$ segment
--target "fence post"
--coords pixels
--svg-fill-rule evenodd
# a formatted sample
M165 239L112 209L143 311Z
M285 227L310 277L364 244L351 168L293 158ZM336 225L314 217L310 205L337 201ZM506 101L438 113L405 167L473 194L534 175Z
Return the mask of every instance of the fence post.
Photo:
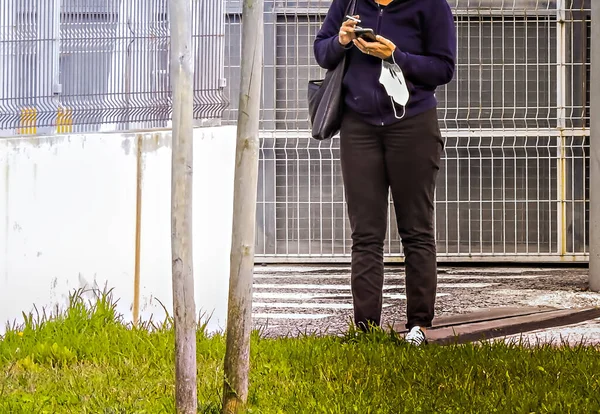
M259 119L262 77L264 33L263 20L264 0L244 0L242 19L242 40L241 73L237 133L232 242L226 340L225 371L223 406L223 413L237 413L242 411L247 401L248 392L252 299L252 287L254 260L259 141Z
M196 312L194 300L194 288L192 248L192 189L193 167L193 77L194 68L192 41L192 25L191 0L169 0L171 45L170 60L170 71L172 87L172 148L171 229L173 302L174 311L175 337L176 408L178 414L191 414L197 412L196 350Z
M589 224L590 230L589 249L590 253L589 258L589 282L591 291L600 291L600 1L596 0L591 0L591 17L592 21L591 40L591 89L590 94L591 100L590 119L591 125L590 148L590 181L589 185L590 199L590 220Z

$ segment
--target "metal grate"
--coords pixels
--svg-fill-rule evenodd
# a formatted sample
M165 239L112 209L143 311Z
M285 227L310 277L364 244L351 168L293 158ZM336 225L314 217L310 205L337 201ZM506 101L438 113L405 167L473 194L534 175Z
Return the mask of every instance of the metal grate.
M586 260L588 246L589 154L590 0L450 0L456 19L459 51L457 72L453 82L438 90L440 125L446 138L446 148L436 196L438 249L440 257L450 260L477 258L484 260ZM351 244L339 164L339 140L322 143L312 141L308 133L306 86L308 80L325 74L314 61L311 45L331 2L318 0L300 1L283 0L275 2L267 1L265 13L265 79L262 102L262 140L259 191L257 253L266 261L348 261ZM226 28L226 73L231 87L226 90L233 102L224 115L225 122L235 122L239 53L240 10L229 3ZM402 259L402 248L391 213L386 250L389 260Z
M0 131L3 135L107 130L126 130L167 126L170 119L169 51L168 0L4 0L0 13ZM220 118L227 103L222 93L224 85L224 6L221 0L193 0L194 44L196 50L195 119Z

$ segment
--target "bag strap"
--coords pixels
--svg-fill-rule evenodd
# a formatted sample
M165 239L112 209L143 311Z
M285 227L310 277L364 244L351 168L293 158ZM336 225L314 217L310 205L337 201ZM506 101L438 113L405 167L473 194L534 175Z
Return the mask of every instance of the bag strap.
M350 0L346 10L346 15L355 15L356 13L357 4L357 0Z

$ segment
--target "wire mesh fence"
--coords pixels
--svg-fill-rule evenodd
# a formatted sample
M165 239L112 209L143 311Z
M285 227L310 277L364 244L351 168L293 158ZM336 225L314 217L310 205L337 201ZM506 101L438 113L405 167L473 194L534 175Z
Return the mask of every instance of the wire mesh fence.
M477 258L484 260L586 260L587 251L589 171L590 0L449 0L456 17L458 37L458 65L454 81L438 90L440 122L446 142L436 197L436 223L439 257L453 260ZM319 144L309 138L306 93L308 80L322 77L324 73L315 63L312 50L313 40L330 5L329 1L315 0L301 1L266 1L265 20L265 79L262 102L262 139L259 192L257 251L265 261L349 260L351 243L339 163L339 138ZM226 77L230 80L227 92L231 98L237 96L236 80L239 75L239 39L241 8L230 1L226 22ZM386 253L390 260L403 257L391 204ZM235 122L237 116L234 99L224 116L225 122Z
M447 141L436 196L438 249L441 259L479 258L483 260L587 260L589 203L590 0L449 0L456 17L458 40L458 63L454 81L438 90L440 126ZM170 116L168 0L4 0L0 13L0 134L25 134L169 127ZM311 45L330 4L329 0L265 0L265 48L261 122L261 153L257 219L257 254L265 261L298 260L349 260L351 242L339 163L339 138L319 143L309 137L306 93L308 80L319 78L325 73L315 63ZM220 119L227 124L236 123L241 51L241 0L192 0L196 56L195 117ZM391 213L385 251L390 261L402 257L402 248Z
M167 126L170 118L169 49L168 0L4 0L0 13L0 130L5 134L23 134L107 130L126 130ZM223 53L214 53L224 49L224 6L221 0L194 0L192 4L194 28L194 44L198 64L195 82L195 119L219 118L227 103L221 91L224 83L223 70Z

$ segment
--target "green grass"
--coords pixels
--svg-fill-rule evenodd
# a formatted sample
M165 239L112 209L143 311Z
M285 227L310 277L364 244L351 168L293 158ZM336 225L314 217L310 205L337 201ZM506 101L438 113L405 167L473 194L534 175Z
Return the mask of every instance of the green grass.
M523 347L504 343L410 349L395 336L379 332L366 335L350 332L344 337L313 337L266 339L255 333L252 342L249 413L491 413L495 412L526 413L590 413L600 411L600 355L594 347ZM85 303L79 295L74 295L67 312L51 315L28 315L24 326L11 328L0 341L0 413L157 413L174 411L174 337L170 321L136 328L125 326L116 312L110 295L101 296L96 303ZM200 412L218 413L221 399L224 338L220 335L208 337L201 326L198 333L198 395Z

